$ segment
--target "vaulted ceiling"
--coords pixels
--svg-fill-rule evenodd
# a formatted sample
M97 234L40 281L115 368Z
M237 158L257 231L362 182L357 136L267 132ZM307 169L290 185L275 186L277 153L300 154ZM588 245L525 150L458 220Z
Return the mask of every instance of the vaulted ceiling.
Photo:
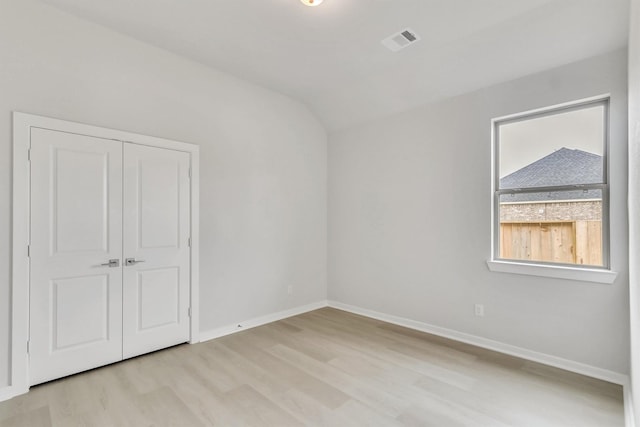
M330 131L339 129L504 81L607 52L626 45L628 26L628 0L326 0L319 7L308 7L295 0L40 0L60 9L159 47L290 96L306 104ZM421 37L420 41L396 53L387 50L379 41L409 26Z

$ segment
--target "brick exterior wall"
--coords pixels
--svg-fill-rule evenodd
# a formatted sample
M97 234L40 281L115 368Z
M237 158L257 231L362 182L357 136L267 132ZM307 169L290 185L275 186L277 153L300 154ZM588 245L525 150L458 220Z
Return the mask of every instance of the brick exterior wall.
M602 220L602 202L599 200L585 200L583 201L565 201L543 202L517 203L502 203L500 206L500 222L525 222L548 221L589 220Z

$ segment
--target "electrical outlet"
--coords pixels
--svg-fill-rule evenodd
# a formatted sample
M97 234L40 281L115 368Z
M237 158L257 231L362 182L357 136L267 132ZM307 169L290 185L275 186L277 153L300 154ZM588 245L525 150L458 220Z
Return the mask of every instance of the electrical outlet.
M293 286L289 285L287 289L288 295L291 295L293 292Z
M474 305L475 315L479 317L484 317L485 313L484 312L484 305L482 304L476 304Z

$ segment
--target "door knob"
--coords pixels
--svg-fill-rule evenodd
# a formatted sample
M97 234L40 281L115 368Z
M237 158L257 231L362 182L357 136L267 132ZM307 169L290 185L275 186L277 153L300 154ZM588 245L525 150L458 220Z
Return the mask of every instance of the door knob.
M126 258L125 260L125 264L128 266L132 266L138 263L141 263L146 261L144 260L137 260L134 258Z
M107 266L111 268L118 267L119 267L119 259L111 259L106 263L101 264L101 266Z

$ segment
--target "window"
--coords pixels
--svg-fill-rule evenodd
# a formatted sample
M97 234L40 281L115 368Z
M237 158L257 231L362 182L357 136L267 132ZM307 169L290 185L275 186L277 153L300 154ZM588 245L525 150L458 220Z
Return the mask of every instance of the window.
M599 99L494 120L494 243L494 260L542 265L609 269L607 152L609 99Z

